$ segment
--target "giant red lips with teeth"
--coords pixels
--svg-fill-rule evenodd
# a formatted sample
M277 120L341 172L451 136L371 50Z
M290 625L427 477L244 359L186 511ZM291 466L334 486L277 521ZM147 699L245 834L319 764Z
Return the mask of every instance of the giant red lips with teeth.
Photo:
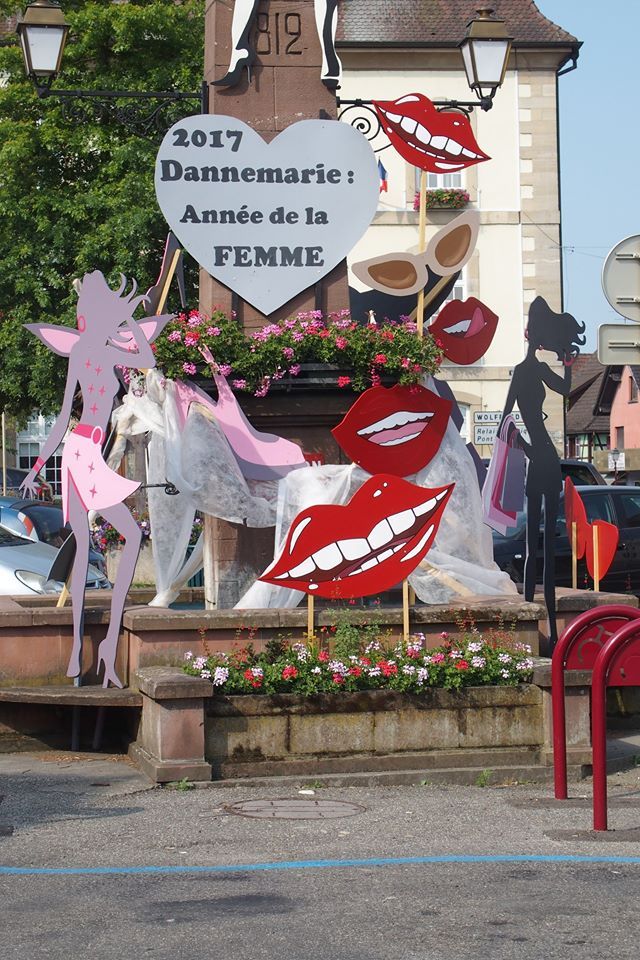
M389 473L403 477L413 475L429 463L439 448L446 431L452 405L450 401L420 385L408 386L397 385L389 389L382 386L373 387L363 392L332 432L337 441L348 456L370 474Z
M449 111L439 111L427 97L421 94L411 94L394 101L374 101L374 106L383 129L397 152L412 165L432 173L446 173L457 172L474 164L490 159L478 146L469 121L464 113Z
M280 586L288 587L326 598L354 598L385 591L404 580L420 563L434 542L441 518L455 484L432 489L417 486L394 476L382 474L369 479L344 506L330 505L314 506L301 511L293 521L281 554L259 579Z
M499 318L477 298L471 297L464 301L453 300L445 305L434 322L429 326L429 332L441 346L444 353L449 361L462 365L473 364L486 353L494 337Z

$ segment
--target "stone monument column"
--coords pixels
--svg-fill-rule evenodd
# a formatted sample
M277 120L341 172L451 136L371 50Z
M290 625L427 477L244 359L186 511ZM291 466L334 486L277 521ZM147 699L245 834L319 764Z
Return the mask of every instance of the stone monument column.
M313 0L261 0L251 35L258 56L250 68L250 78L245 68L237 85L231 87L209 86L209 113L238 117L269 141L289 125L304 119L336 119L336 96L321 82L322 53L317 31ZM245 329L254 329L306 310L320 309L327 312L348 307L347 264L343 261L314 287L302 292L267 318L201 269L200 278L200 308L208 314L215 304L227 312L234 310ZM232 51L231 32L234 0L207 0L205 19L205 81L209 84L224 77L228 70Z

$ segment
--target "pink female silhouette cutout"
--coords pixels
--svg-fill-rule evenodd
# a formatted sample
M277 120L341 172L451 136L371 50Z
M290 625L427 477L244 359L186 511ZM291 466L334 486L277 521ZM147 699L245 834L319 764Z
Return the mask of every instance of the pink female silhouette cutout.
M80 287L77 308L77 330L46 324L24 325L54 352L69 359L67 379L61 411L41 454L21 486L25 495L34 495L36 475L63 440L71 415L76 385L80 386L83 403L81 420L66 439L62 459L62 490L64 519L70 521L77 547L71 575L71 590L73 617L73 646L66 676L80 676L85 589L90 541L87 511L96 509L126 540L113 591L110 620L106 636L99 645L97 670L104 663L104 688L110 683L122 688L115 666L122 613L135 568L141 537L138 525L123 502L140 484L119 475L106 465L101 450L119 384L114 368L121 366L143 369L155 367L155 358L150 345L172 315L147 317L139 323L133 320L133 313L146 296L136 296L136 282L128 295L125 291L127 281L123 275L117 292L111 289L100 271L85 274Z

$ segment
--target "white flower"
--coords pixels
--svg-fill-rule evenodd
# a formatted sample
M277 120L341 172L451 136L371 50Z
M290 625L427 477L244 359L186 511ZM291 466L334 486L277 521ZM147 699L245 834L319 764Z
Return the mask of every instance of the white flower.
M457 650L451 650L449 654L450 659L458 659L462 657L462 655L461 651Z
M523 671L528 671L532 669L534 665L533 660L529 658L525 658L516 664L517 669Z
M500 671L500 676L506 679L510 678L511 675L509 671L505 669L504 669Z
M320 674L323 672L322 671L321 667L317 666L311 669L311 673L316 674Z
M475 668L482 668L486 666L486 658L478 656L471 657L471 666Z
M201 678L206 679L211 679L211 673L208 669L203 669L200 674Z
M218 666L215 670L213 678L213 684L219 686L224 684L228 678L229 674L229 670L225 667Z
M411 675L415 673L416 671L416 667L410 664L405 664L402 668L402 672L406 675Z
M263 669L258 667L254 667L250 669L252 674L254 678L259 678L263 677Z
M381 672L380 668L376 666L372 666L367 668L366 668L369 676L379 676Z
M417 681L419 684L423 684L427 682L428 677L429 673L428 669L423 667L418 670Z
M499 663L508 664L512 662L512 656L507 653L502 653L498 655L498 657Z
M193 653L190 651L189 651L184 654L184 659L188 661L191 661L189 660L193 659Z
M482 646L483 646L482 642L474 641L468 644L468 652L473 653L478 653L482 650Z
M308 650L305 644L300 642L292 645L292 650L295 654L298 661L302 662L306 662L309 656Z
M333 674L337 673L344 676L348 673L348 667L342 662L337 660L333 660L328 662L328 668Z

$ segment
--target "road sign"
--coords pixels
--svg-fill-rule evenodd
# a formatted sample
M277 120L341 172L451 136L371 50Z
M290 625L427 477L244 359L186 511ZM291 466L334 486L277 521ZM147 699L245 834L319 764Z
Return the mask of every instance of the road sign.
M614 246L607 256L602 270L602 285L605 296L610 304L617 313L633 321L640 322L640 235L634 235L624 239Z
M475 411L473 415L473 420L474 424L498 424L502 418L502 411ZM519 425L523 423L521 414L517 411L513 411L512 413L515 423Z
M623 365L640 363L640 330L632 324L625 325L619 324L604 324L599 326L598 337L598 360L605 365Z

